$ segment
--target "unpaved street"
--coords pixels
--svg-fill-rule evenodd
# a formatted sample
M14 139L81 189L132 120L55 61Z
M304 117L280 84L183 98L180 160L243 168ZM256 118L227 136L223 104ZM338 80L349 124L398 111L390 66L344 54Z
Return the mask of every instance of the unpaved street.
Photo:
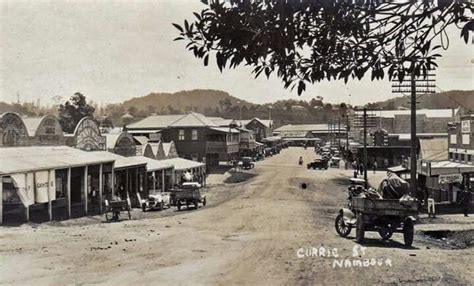
M137 211L133 215L142 219L107 224L93 221L103 221L101 217L59 223L2 228L0 234L0 282L7 284L63 285L67 284L148 285L284 285L355 284L366 285L375 283L440 284L470 284L474 279L474 249L451 250L438 248L416 237L413 249L404 249L401 235L394 235L393 241L380 242L378 234L368 233L365 253L358 259L389 259L392 263L365 267L333 268L335 257L328 257L328 251L318 256L298 258L297 251L301 248L323 247L329 249L337 248L338 259L353 259L354 229L348 239L340 238L334 230L334 219L338 210L345 203L348 171L343 169L309 170L297 164L298 157L303 156L306 162L315 157L312 149L290 148L273 157L257 163L252 171L256 176L242 183L211 185L208 196L209 205L198 210L177 212L175 209L143 215ZM304 182L308 188L301 188Z

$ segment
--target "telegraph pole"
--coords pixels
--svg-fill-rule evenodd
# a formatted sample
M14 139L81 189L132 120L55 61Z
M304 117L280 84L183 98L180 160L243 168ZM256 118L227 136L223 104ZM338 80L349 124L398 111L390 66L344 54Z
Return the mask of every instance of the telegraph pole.
M338 147L340 151L341 147L341 133L340 135L341 131L340 127L341 123L341 118L339 113L338 122Z
M417 93L424 94L435 93L434 87L436 87L435 83L434 74L430 74L428 73L422 78L417 77L414 72L411 72L410 80L405 80L399 81L396 79L392 79L392 93L400 93L404 94L410 92L411 121L410 119L411 127L410 165L410 193L413 197L417 195L417 145L416 115Z
M410 190L411 196L416 196L417 192L417 151L416 153L417 147L417 142L416 133L417 135L416 126L416 100L417 102L416 93L416 86L415 75L413 71L411 74L411 141L410 158L411 156L410 163Z
M367 190L368 186L367 169L367 108L364 107L363 112L363 121L364 125L363 130L364 134L363 135L364 142L363 153L363 157L364 177L364 185Z
M349 115L346 111L346 152L347 156L346 154L347 157L349 153L349 128L350 130L349 123Z

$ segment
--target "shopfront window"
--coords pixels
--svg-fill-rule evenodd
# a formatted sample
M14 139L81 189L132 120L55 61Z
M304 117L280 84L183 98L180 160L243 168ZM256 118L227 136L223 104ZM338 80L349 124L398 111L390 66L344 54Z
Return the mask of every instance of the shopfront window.
M198 130L194 129L192 131L192 140L198 140Z
M184 130L179 130L179 135L178 139L181 140L185 140L185 134Z

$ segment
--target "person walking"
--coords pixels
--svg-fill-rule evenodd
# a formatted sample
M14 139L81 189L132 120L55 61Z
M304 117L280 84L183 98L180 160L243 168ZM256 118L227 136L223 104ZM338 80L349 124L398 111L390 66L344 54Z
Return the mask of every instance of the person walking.
M359 165L359 169L360 175L363 175L364 173L364 166L362 163Z

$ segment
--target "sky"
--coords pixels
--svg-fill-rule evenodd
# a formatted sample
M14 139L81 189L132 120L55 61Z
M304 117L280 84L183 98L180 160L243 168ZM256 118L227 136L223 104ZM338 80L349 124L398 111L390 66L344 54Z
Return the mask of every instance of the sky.
M178 32L170 23L182 23L185 18L192 19L192 12L201 10L203 6L198 0L138 1L121 1L29 2L16 2L0 0L0 101L13 102L20 96L20 101L36 102L39 97L42 104L52 104L54 96L62 96L65 100L78 91L99 104L117 103L134 97L144 96L152 92L172 92L195 89L216 89L225 91L236 97L255 103L265 103L283 99L299 99L308 100L321 95L325 101L333 103L346 102L356 105L388 99L393 96L388 80L372 82L368 79L351 81L346 85L343 81L318 83L308 87L306 93L299 97L295 92L283 88L283 84L276 77L255 79L248 67L240 67L220 73L212 59L207 67L184 48L185 42L173 41ZM458 30L450 29L450 48L443 52L443 58L438 61L437 81L438 91L474 89L474 45L467 45L460 39Z

